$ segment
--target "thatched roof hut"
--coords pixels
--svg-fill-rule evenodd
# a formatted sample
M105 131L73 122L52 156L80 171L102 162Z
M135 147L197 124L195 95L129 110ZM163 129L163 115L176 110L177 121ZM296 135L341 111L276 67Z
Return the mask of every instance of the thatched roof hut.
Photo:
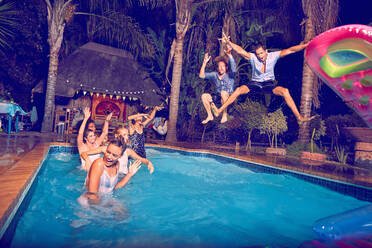
M58 74L56 88L56 96L73 97L77 91L81 90L89 93L105 95L115 97L126 97L140 100L141 104L148 106L153 106L161 104L161 96L157 94L158 88L156 84L138 64L130 53L124 50L119 49L99 44L93 42L89 42L76 50L59 64ZM40 91L37 86L34 91Z

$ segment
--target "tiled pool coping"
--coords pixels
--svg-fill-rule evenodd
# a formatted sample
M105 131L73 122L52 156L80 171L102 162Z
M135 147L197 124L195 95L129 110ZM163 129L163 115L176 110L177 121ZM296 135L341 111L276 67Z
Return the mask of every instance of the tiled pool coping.
M26 154L24 158L16 163L12 168L2 175L0 175L0 213L1 217L0 224L0 238L2 237L22 201L27 193L43 162L49 152L66 152L77 153L77 148L67 143L43 143L36 146L33 150ZM204 157L209 157L230 162L235 161L239 166L246 167L248 166L251 170L275 174L289 174L310 182L318 184L344 194L349 195L362 200L372 202L372 188L355 185L337 180L331 179L283 168L279 168L274 165L269 165L255 161L251 161L238 156L234 157L221 153L204 150L186 149L178 147L151 144L149 147L153 147L159 150L170 152L179 152L183 154Z

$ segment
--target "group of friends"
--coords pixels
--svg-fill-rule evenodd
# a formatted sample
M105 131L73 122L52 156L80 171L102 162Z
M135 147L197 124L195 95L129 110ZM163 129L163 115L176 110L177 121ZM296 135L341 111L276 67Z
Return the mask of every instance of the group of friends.
M87 177L85 182L86 192L83 196L89 201L98 202L100 198L100 194L110 192L118 188L124 187L140 168L142 164L146 164L151 175L154 170L154 166L146 157L144 127L154 120L156 112L163 108L156 106L150 114L137 113L128 117L128 121L114 131L114 139L107 142L109 123L112 116L112 112L106 116L101 135L97 137L95 123L90 118L91 113L88 107L84 109L84 118L80 127L77 142L79 152L81 159L81 168L87 171ZM211 79L216 85L217 91L221 97L221 107L217 108L213 101L211 93L203 93L201 99L207 113L207 118L201 122L205 124L222 114L221 123L227 122L227 107L233 103L240 95L247 94L251 91L262 91L266 93L282 96L289 107L299 122L308 121L314 117L305 117L300 114L287 88L277 85L275 78L274 69L278 59L291 54L305 49L308 43L301 44L279 51L269 52L262 43L254 47L254 53L248 52L238 45L231 42L229 37L223 34L222 43L225 47L224 51L227 56L219 56L214 59L217 66L217 71L205 72L206 65L212 57L206 53L198 76L203 79ZM242 85L234 90L235 76L237 69L235 61L232 55L233 50L251 63L252 71L252 77L250 82ZM156 118L153 127L159 134L164 135L167 130L167 121L163 118ZM129 158L133 159L134 163L129 163ZM119 181L119 174L123 175Z
M221 107L217 108L213 101L211 94L207 93L203 93L201 97L202 102L207 113L207 118L201 122L205 124L222 114L221 123L227 122L227 107L233 103L240 95L247 94L251 91L269 93L283 97L286 103L300 123L306 121L313 119L315 117L305 117L300 114L296 105L292 98L288 89L279 85L275 79L274 68L279 58L298 52L306 48L308 43L301 44L279 51L269 52L263 44L256 44L253 48L254 53L247 52L240 46L231 42L230 38L223 33L221 41L225 48L224 51L227 56L219 56L214 59L217 66L217 71L209 72L205 72L206 65L210 61L211 57L208 53L205 54L203 63L200 70L199 77L203 79L210 79L215 83L217 90L221 97ZM250 62L252 69L252 76L250 81L242 85L234 90L235 76L237 69L235 61L231 53L232 50ZM230 71L228 68L230 64Z
M156 106L150 114L137 113L128 117L128 122L127 122L115 129L113 140L107 141L109 127L109 123L112 117L112 113L108 114L105 119L101 135L96 136L96 127L94 121L90 119L91 113L88 107L83 110L84 118L79 129L77 140L78 149L81 160L81 169L87 171L87 176L85 182L86 192L81 196L87 201L93 203L98 203L100 199L100 194L110 192L116 189L124 187L140 168L142 164L146 164L151 175L154 171L154 167L151 161L146 158L144 129L155 117L156 112L163 108ZM134 160L133 164L129 162L130 158Z

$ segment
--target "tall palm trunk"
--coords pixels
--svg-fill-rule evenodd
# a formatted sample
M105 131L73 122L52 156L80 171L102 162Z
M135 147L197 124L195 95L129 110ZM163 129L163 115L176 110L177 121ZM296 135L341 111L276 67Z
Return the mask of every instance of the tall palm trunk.
M170 99L170 109L169 116L168 131L166 139L167 142L173 142L178 140L176 135L177 131L176 126L177 128L177 123L178 109L179 99L180 85L182 73L183 55L183 49L184 37L177 37L176 42L174 60L172 76L172 85Z
M72 0L65 1L63 0L54 0L53 7L49 0L45 0L47 7L48 14L47 18L48 22L48 41L50 48L50 58L48 75L47 86L45 101L45 106L43 122L41 132L52 132L53 126L54 113L55 105L55 89L57 77L58 67L59 60L58 59L59 53L63 39L63 36L65 25L69 20L73 14L75 8L76 7L70 4Z
M184 38L189 26L190 22L190 9L192 1L188 0L175 0L176 4L177 11L176 32L176 41L174 57L174 62L172 76L172 84L170 98L169 109L169 117L168 130L166 138L166 142L177 142L177 120L178 114L179 96L181 80L182 75L183 55L183 50Z
M311 113L312 102L313 98L313 84L316 77L314 73L307 64L304 59L302 87L301 102L300 109L302 116L308 117ZM309 122L304 122L299 128L299 141L304 143L309 141L310 137ZM307 18L305 26L305 41L310 41L315 35L313 24L311 18Z
M338 0L302 0L302 5L305 16L307 18L305 22L305 41L308 42L317 35L333 27L336 22L338 14ZM318 86L319 81L308 65L304 62L302 87L301 104L300 109L302 115L306 117L310 116L311 108L313 101L317 105L319 105L318 95L319 85ZM309 123L303 123L300 127L298 140L304 143L310 141L310 136Z

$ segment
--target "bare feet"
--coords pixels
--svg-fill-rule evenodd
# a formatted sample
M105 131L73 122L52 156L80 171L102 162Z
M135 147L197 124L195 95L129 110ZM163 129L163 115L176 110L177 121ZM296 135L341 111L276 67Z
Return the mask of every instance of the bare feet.
M213 116L208 116L204 121L203 119L202 124L207 124L208 122L213 120L214 119Z
M309 121L315 118L316 116L307 117L303 117L300 115L298 119L298 123L301 124L304 122Z
M213 102L211 102L211 110L214 116L217 117L218 117L220 113L219 113L217 108Z

